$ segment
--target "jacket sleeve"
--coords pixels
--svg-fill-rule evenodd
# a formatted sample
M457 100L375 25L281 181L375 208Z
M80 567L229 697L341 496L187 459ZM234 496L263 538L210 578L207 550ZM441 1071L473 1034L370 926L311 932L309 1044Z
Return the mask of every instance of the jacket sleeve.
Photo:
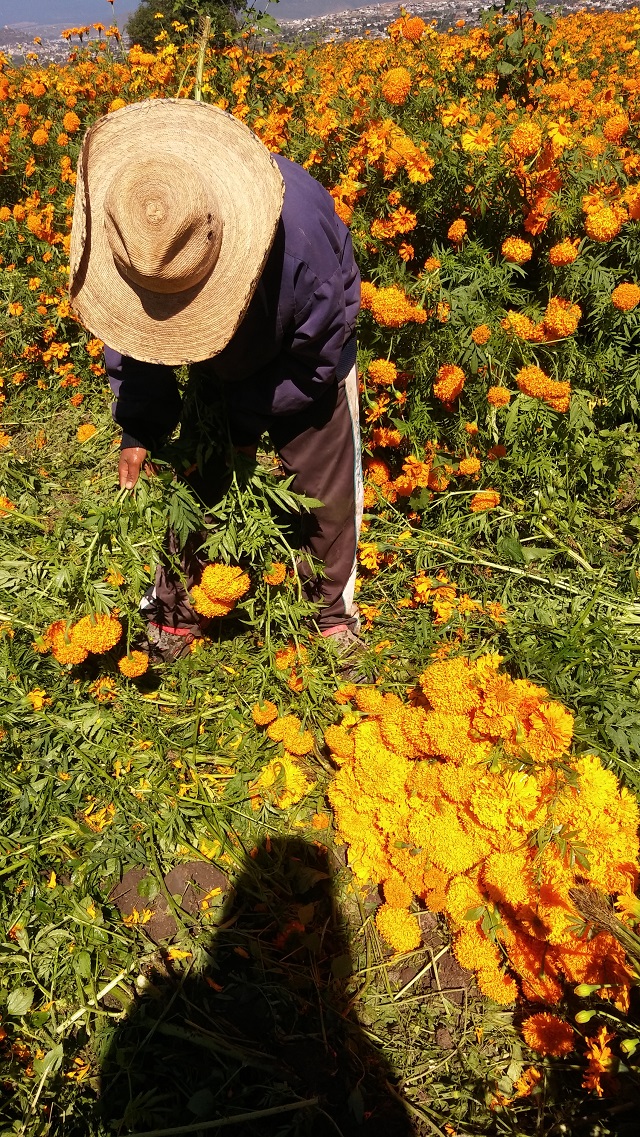
M140 446L151 451L174 430L180 417L181 401L174 369L168 366L139 362L105 346L104 353L107 373L112 391L115 397L112 407L113 418L123 430L121 448Z

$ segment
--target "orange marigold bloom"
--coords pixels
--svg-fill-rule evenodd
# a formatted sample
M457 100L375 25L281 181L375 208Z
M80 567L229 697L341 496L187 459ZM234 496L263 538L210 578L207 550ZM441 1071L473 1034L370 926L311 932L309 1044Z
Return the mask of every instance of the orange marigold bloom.
M467 233L467 225L464 219L456 219L450 226L447 232L447 236L452 243L457 244L461 242Z
M394 384L397 378L397 369L394 363L388 360L382 359L377 359L370 363L368 369L368 373L374 383L384 386L389 386Z
M410 73L406 67L397 67L384 72L381 78L381 92L384 99L393 105L400 106L404 104L411 90L412 85L412 81Z
M490 405L499 408L508 405L511 399L511 392L506 388L500 385L489 387L487 394L487 400Z
M50 625L45 632L44 639L51 649L54 656L62 665L82 663L87 658L88 652L87 648L80 643L75 633L76 629L68 626L65 620L59 620Z
M415 43L420 41L426 29L426 24L420 17L414 16L405 19L402 25L402 34L403 38Z
M435 257L429 257L425 262L425 270L429 273L435 272L440 268L441 264L440 260Z
M453 402L461 392L464 386L465 380L465 375L461 368L451 364L444 364L438 369L437 378L434 384L433 391L436 398L446 404Z
M522 1025L523 1036L528 1045L542 1055L550 1055L554 1057L563 1057L575 1050L575 1033L571 1025L557 1016L546 1012L542 1012L530 1016Z
M399 327L408 322L425 323L427 316L425 310L413 304L402 290L396 286L391 286L375 290L375 294L371 297L369 306L373 316L377 323L385 327Z
M578 252L579 238L573 240L566 238L549 249L549 261L555 267L564 267L574 262L577 258L579 254Z
M6 496L0 496L0 517L4 516L16 508L15 504L10 501Z
M238 566L231 566L219 563L212 563L205 568L200 585L192 588L191 593L193 606L199 613L209 617L226 615L232 610L236 603L250 588L250 577Z
M74 627L72 632L73 640L80 644L90 652L101 654L111 650L120 639L122 632L122 626L119 620L111 615L96 614L81 618Z
M472 475L478 472L481 468L481 461L476 457L466 457L459 463L458 470L459 473L465 475Z
M506 316L501 323L502 328L508 332L512 332L521 339L528 341L532 341L535 337L535 326L530 318L522 314L508 309Z
M481 346L488 342L492 333L491 328L485 324L481 324L473 329L471 333L471 340L477 345Z
M282 583L286 576L286 564L279 562L273 562L270 570L263 572L263 578L264 582L272 586L276 586Z
M591 239L602 243L610 241L619 233L625 217L620 212L608 206L604 206L588 213L585 223L585 231Z
M509 262L519 264L523 264L527 262L531 259L533 251L530 243L520 238L514 237L508 237L503 243L501 247L501 251L504 258Z
M633 283L622 283L613 290L611 297L612 304L621 311L629 311L635 308L640 302L640 287Z
M519 370L515 377L516 383L520 391L531 397L542 399L553 409L562 412L568 410L570 395L570 384L566 382L557 382L551 379L539 368L532 365Z
M36 146L40 147L47 144L49 137L48 131L42 128L37 128L32 135L32 141Z
M67 134L71 134L77 132L80 126L80 119L74 111L69 111L64 115L63 122L63 128Z
M396 908L386 903L378 909L375 920L378 931L385 941L391 945L398 952L409 952L418 948L421 942L421 935L417 918L405 909Z
M554 338L563 338L575 332L582 314L582 310L578 305L566 300L553 296L548 303L544 319L544 328L546 333Z
M262 703L256 703L252 709L252 716L253 720L256 724L261 726L271 724L278 716L278 710L275 704L269 701Z
M88 440L96 433L97 429L95 425L90 423L86 423L79 426L76 433L77 440L82 443Z
M498 506L501 499L499 493L492 489L487 489L474 494L470 502L470 510L473 512L485 512Z
M629 120L624 113L619 113L609 118L605 123L603 127L603 133L607 141L617 143L625 136L629 129Z
M377 292L376 286L369 282L362 282L361 287L361 308L365 310L371 310L373 300Z
M525 158L533 155L539 150L542 143L542 133L539 127L535 123L529 122L522 122L516 126L511 136L509 143L511 149L517 158Z
M142 675L147 671L149 664L149 658L147 654L142 651L135 650L118 660L118 667L120 671L125 677L132 678L136 678Z

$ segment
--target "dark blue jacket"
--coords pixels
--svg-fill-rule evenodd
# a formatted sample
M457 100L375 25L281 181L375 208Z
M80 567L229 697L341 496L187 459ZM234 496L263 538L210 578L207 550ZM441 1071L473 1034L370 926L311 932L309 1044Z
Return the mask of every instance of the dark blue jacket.
M207 377L227 383L227 400L238 414L249 419L273 415L291 415L309 406L337 378L343 378L355 360L355 325L360 303L360 276L354 260L350 233L335 213L333 200L326 190L301 167L280 156L273 155L286 185L282 213L270 254L246 314L228 345L216 357L196 365L198 377L206 383ZM182 404L173 367L143 363L105 347L107 372L114 395L113 416L123 431L122 447L140 445L150 449L176 428Z

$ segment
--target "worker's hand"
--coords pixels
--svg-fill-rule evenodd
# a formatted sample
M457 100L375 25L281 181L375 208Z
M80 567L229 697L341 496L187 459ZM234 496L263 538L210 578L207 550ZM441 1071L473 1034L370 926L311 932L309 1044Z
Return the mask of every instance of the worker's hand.
M147 456L147 452L145 448L141 447L131 447L120 450L119 466L119 483L120 487L129 490L133 489L137 482L141 468Z

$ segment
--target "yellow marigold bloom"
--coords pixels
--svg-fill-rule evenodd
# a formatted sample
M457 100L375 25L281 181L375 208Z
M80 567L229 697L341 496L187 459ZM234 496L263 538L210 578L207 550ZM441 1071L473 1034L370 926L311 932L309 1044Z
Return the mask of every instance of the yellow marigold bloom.
M417 918L405 909L395 908L385 902L377 911L375 920L378 931L384 940L398 952L410 952L418 948L421 942L421 935Z
M574 262L578 256L578 252L579 238L573 240L566 238L549 249L549 261L555 267L564 267Z
M114 586L119 586L125 583L125 578L119 570L113 566L111 566L105 576L105 581Z
M474 494L470 502L470 510L473 512L484 512L497 507L501 499L499 493L492 489L486 489Z
M384 99L391 104L398 106L402 106L405 102L411 90L412 84L411 74L406 67L397 67L388 70L381 75L381 92Z
M368 369L368 373L373 383L383 386L389 386L394 384L397 378L397 369L394 363L388 360L378 359L370 363Z
M464 429L467 434L471 436L476 436L479 432L479 428L477 423L465 422L464 425Z
M479 346L481 346L488 342L492 333L491 328L485 324L481 324L473 329L471 333L471 338L473 342Z
M250 785L249 790L254 797L260 794L267 796L279 809L287 809L298 803L310 790L313 784L296 763L292 755L285 752L281 758L275 758L264 768L256 781Z
M508 237L503 243L501 247L501 251L504 258L509 262L521 265L527 262L531 259L533 251L530 243L520 238L514 237Z
M332 725L327 727L324 733L325 741L332 755L339 765L343 761L352 757L355 750L355 741L353 737L343 726L337 725Z
M479 459L475 457L467 457L460 461L458 468L458 472L463 475L472 475L478 472L481 468L481 463Z
M573 735L574 722L573 715L557 702L542 703L529 717L531 729L527 736L525 747L536 761L547 761L556 759L568 751Z
M525 158L537 153L542 143L542 133L539 127L535 123L529 122L522 122L517 125L512 133L509 143L510 148L517 158Z
M501 325L505 331L512 332L520 338L529 341L533 340L535 336L535 326L530 318L513 310L509 310Z
M51 704L51 698L47 697L45 690L38 688L36 688L26 694L26 698L31 704L34 711L40 711L46 705Z
M116 697L116 684L114 679L110 677L101 677L90 684L88 691L97 701L102 702L110 701Z
M513 978L496 967L495 969L480 969L477 974L477 981L480 991L488 998L499 1005L508 1006L518 998L518 989L517 984Z
M82 443L88 440L96 433L97 429L95 425L90 423L79 425L76 434L77 440Z
M443 364L438 370L436 380L433 387L434 396L445 404L450 404L456 399L463 389L465 381L465 375L462 369L452 364Z
M633 283L622 283L613 290L611 297L612 304L621 311L629 311L635 308L640 302L640 287Z
M629 129L629 120L624 113L620 113L608 118L603 127L603 133L607 141L618 143L625 136Z
M361 308L364 310L371 310L373 300L377 292L376 286L369 282L365 282L363 281L361 285Z
M149 664L149 658L147 654L141 651L135 650L118 660L118 667L120 671L125 677L132 678L136 678L142 675L147 671Z
M239 566L231 566L219 563L212 563L205 568L200 585L192 587L191 594L192 604L196 611L208 617L226 616L233 608L238 600L247 592L250 586L250 578Z
M457 244L461 242L467 233L467 225L464 219L456 219L450 226L447 232L447 236L452 243Z
M508 405L511 399L511 392L506 388L502 386L493 386L488 389L487 396L487 400L490 405L499 408Z
M98 654L104 653L112 649L119 640L122 633L122 625L118 619L110 615L96 614L89 616L82 617L73 628L72 635L74 642L81 644L87 651Z
M383 886L385 902L393 908L402 909L408 909L413 899L413 893L411 889L399 874L395 873L383 882Z
M624 219L619 212L608 206L604 206L588 213L585 223L585 231L592 240L604 243L610 241L620 232Z
M396 286L392 286L384 288L377 289L371 299L369 307L376 322L382 327L399 327L408 322L425 323L427 316L425 310L413 304L402 290Z
M522 1029L523 1037L528 1045L542 1055L550 1055L554 1057L563 1057L575 1050L575 1032L571 1025L557 1016L546 1012L531 1015L523 1024Z
M542 399L553 409L562 412L568 410L570 395L570 383L561 381L557 382L551 379L539 368L532 365L519 370L515 377L516 383L520 391L531 397Z
M208 618L227 616L232 611L235 605L234 601L227 601L216 599L211 599L201 586L195 585L191 591L191 603L196 612Z
M108 108L108 112L111 113L124 107L126 104L125 100L119 97L117 97L110 102Z
M548 303L544 319L545 333L554 338L563 338L575 332L582 314L582 310L578 305L566 300L553 296Z
M263 573L263 578L264 582L271 586L276 586L282 583L286 576L286 565L279 562L273 562L271 568L271 569Z
M275 704L269 701L262 703L256 703L252 709L252 717L256 725L262 726L271 724L278 716L278 710Z

